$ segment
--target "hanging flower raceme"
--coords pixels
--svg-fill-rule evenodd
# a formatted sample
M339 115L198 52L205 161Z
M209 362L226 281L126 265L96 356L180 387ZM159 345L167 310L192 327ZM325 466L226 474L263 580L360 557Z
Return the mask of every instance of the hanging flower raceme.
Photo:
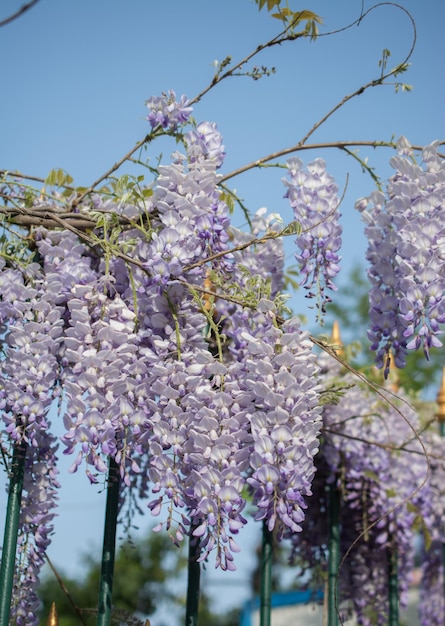
M186 156L178 154L174 155L176 161L170 165L159 166L159 172L148 209L153 216L149 241L137 237L134 252L135 258L144 266L143 270L136 268L133 273L141 282L147 282L147 275L151 276L148 284L157 285L159 293L168 285L180 279L202 287L209 267L227 273L229 266L225 257L206 263L206 259L213 255L227 250L229 236L227 231L230 223L228 207L222 199L220 191L217 187L218 177L215 170L217 166L221 162L223 153L219 153L218 159L212 152L201 151L201 146L192 142L188 147ZM214 135L219 135L216 130L211 130Z
M422 151L423 167L412 162L412 152L403 137L399 144L399 155L390 160L396 172L388 183L386 193L375 192L368 198L359 200L356 206L361 212L366 224L365 232L369 242L367 256L370 266L368 274L372 287L369 298L370 306L370 324L368 333L372 350L376 351L376 364L387 372L392 352L397 367L405 367L407 350L414 350L422 347L428 359L430 347L437 347L443 345L439 338L441 325L445 320L445 307L444 298L445 288L443 247L445 232L443 213L445 201L445 162L437 153L437 141Z
M25 454L23 488L18 533L18 559L16 563L12 615L16 624L33 626L38 623L37 612L40 602L37 595L40 572L53 528L52 521L55 514L56 492L58 487L55 452L57 448L54 437L50 432L49 412L59 392L63 308L59 306L39 263L32 263L19 270L8 268L2 259L0 271L1 295L0 316L6 328L3 344L3 355L0 361L0 404L1 416L11 443L20 454Z
M98 281L94 285L77 285L72 291L72 297L68 303L70 325L65 334L65 361L64 386L67 404L64 421L67 431L62 440L66 447L65 454L72 454L80 447L70 471L76 471L83 459L99 473L107 472L106 457L114 458L120 467L122 476L125 480L130 467L138 472L137 464L131 462L134 451L134 436L139 434L139 411L133 400L131 374L137 369L136 360L138 339L134 332L135 315L117 294L114 298L109 296L107 281ZM92 483L98 479L88 468L87 473Z
M280 539L288 529L293 533L300 533L307 506L307 496L311 495L311 484L315 473L314 458L319 446L318 438L321 422L316 374L317 370L311 344L306 334L300 331L298 320L289 320L279 329L271 324L264 334L252 335L245 333L246 347L246 387L254 398L252 412L250 419L253 443L250 459L251 475L247 480L252 490L254 502L257 508L256 519L265 520L270 531L277 527Z
M149 503L153 513L158 514L164 506L169 512L167 526L175 525L177 529L175 535L176 541L181 541L191 523L193 536L200 541L201 560L207 559L211 552L216 552L216 566L225 569L234 569L232 551L238 551L233 537L246 522L241 513L246 505L242 492L246 482L243 473L247 466L245 446L250 439L245 418L245 410L240 404L241 396L236 377L232 380L233 373L212 357L206 348L199 354L186 351L173 370L173 363L164 362L162 369L168 368L172 375L166 390L163 373L158 389L160 394L156 403L158 410L153 416L153 435L150 439L149 448L151 453L149 473L156 498ZM180 516L178 525L173 518L171 504Z
M256 518L267 522L270 529L277 527L280 539L286 530L299 531L304 517L305 499L309 494L314 472L313 457L317 450L320 421L316 375L312 345L296 320L287 321L279 329L276 317L282 302L273 303L282 290L284 258L282 240L278 235L283 228L276 215L267 215L265 209L260 209L252 219L252 234L247 235L235 229L231 230L235 248L267 235L266 240L234 252L231 280L225 287L231 295L239 298L241 293L253 308L248 308L224 300L224 296L216 302L215 311L218 319L222 318L222 331L226 337L228 373L236 366L244 404L246 410L250 440L246 440L249 466L245 475L257 509ZM277 237L269 237L276 232Z
M308 164L306 170L303 169L303 163L297 156L287 160L288 178L282 180L288 189L286 195L294 212L295 218L302 228L295 242L300 250L296 255L303 277L301 282L309 291L307 297L316 297L319 317L323 315L326 303L331 300L325 290L336 290L334 279L340 270L339 266L342 228L339 223L340 214L338 210L339 201L338 188L334 180L326 171L325 162L319 158Z
M266 520L270 529L278 526L280 537L286 528L296 532L300 530L314 472L313 458L318 448L318 434L321 421L315 374L316 369L310 343L295 321L286 323L281 330L269 323L268 334L261 339L245 333L246 362L232 361L224 365L207 350L189 350L185 343L180 359L165 358L153 371L157 381L153 388L157 398L150 400L152 431L147 430L140 443L149 449L149 473L155 498L149 503L153 514L160 514L164 507L168 512L167 527L176 526L175 539L180 542L191 522L194 537L199 538L202 561L216 551L216 566L225 569L235 569L233 553L239 551L234 538L246 521L242 513L246 505L245 488L249 484L258 510L257 519Z
M3 266L0 280L6 286L9 282L9 287L2 291L1 309L8 323L4 343L4 355L0 363L1 377L0 398L1 414L9 437L16 442L23 440L32 445L36 445L36 434L49 428L47 416L53 400L58 393L60 349L63 323L61 317L62 310L57 306L45 280L42 276L40 265L32 264L26 267L22 273ZM11 277L15 286L10 283Z

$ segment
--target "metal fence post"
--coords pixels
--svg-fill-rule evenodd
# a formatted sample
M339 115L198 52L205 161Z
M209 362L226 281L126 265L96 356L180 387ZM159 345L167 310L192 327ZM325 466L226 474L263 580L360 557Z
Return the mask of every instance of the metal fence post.
M338 488L334 483L329 486L329 517L328 562L328 626L338 626L338 604L337 599L338 595L337 590L337 580L340 557L340 522L339 518L340 508L340 496Z
M389 616L389 620L388 622L389 626L398 626L399 622L398 574L398 552L396 547L388 549L388 570Z
M119 469L114 459L110 458L109 463L109 469L105 520L101 572L99 593L97 626L109 626L111 623L112 599L112 591L115 556L116 532L119 500L120 482L120 478Z
M272 585L272 567L273 545L273 533L268 529L266 520L263 524L262 552L261 557L261 577L260 600L260 626L270 626L271 622L271 607Z
M2 556L0 571L0 626L9 626L10 611L15 569L15 564L21 502L24 474L25 460L27 449L27 444L24 440L14 445L6 515Z
M338 595L337 586L338 572L340 560L340 493L338 488L335 483L329 484L328 497L328 521L329 525L328 548L328 584L327 588L328 626L338 626ZM339 357L344 358L344 351L338 322L334 321L331 334L331 340Z
M442 372L442 379L440 388L437 395L437 401L438 409L436 415L439 425L439 432L442 437L445 437L445 366ZM442 545L442 560L444 592L444 599L445 597L445 542Z
M186 609L185 626L197 626L198 622L198 616L200 592L200 577L201 571L198 559L200 555L200 543L199 538L193 536L193 531L197 526L191 523L189 540L188 563L187 595L186 598Z

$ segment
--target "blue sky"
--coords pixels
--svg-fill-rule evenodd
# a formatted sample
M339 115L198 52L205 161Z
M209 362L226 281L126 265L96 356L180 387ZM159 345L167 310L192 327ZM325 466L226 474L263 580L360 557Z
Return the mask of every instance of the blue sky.
M213 62L231 55L235 62L278 32L279 23L257 9L252 0L171 0L165 3L146 0L42 0L18 20L0 29L0 54L3 70L0 127L0 168L45 177L54 166L66 169L78 185L89 185L148 132L144 101L169 89L192 98L208 84L213 75ZM298 142L311 126L347 94L379 75L378 63L384 48L391 50L390 67L402 62L412 43L412 30L408 17L387 2L356 28L312 42L302 40L268 50L253 63L277 67L276 75L256 81L238 76L216 87L194 108L195 119L215 121L224 137L227 155L223 173ZM423 144L445 137L445 97L442 42L445 11L443 0L401 0L400 4L411 12L417 25L417 43L409 72L400 79L414 86L413 92L395 94L392 87L373 88L349 103L315 133L311 141L319 143L341 140L386 140L404 134L412 143ZM103 500L84 478L62 475L61 513L50 556L65 572L81 572L80 554L98 549L101 540ZM345 237L343 264L345 276L353 265L364 262L365 244L360 220L354 211L354 200L371 192L374 185L352 159L334 150L317 150L299 155L306 161L322 155L341 189L349 182L342 208ZM265 206L291 220L291 213L282 197L281 170L273 169L250 172L231 182L251 210ZM336 29L354 20L360 12L361 0L308 0L304 6L325 18L321 32ZM247 547L239 573L233 575L224 594L240 600L247 592L243 582L250 564ZM388 164L390 150L360 151L384 178L392 172ZM297 312L308 313L304 298L298 293L290 301ZM154 162L161 149L166 159L175 146L165 143L149 153ZM0 20L23 3L15 0L0 8ZM240 580L238 595L233 592L235 580ZM236 214L234 221L241 225L242 219Z

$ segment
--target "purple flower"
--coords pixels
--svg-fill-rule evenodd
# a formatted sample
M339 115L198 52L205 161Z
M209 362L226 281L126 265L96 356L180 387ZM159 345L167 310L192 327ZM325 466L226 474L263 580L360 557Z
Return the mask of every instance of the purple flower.
M187 106L188 102L187 98L183 95L177 102L175 91L171 90L166 94L162 94L162 96L154 96L148 99L146 104L150 111L147 118L153 130L159 126L173 132L177 130L178 126L184 124L188 119L192 111L192 107Z
M404 367L406 351L422 347L428 359L430 347L440 347L442 343L439 338L441 326L445 321L445 288L443 246L445 232L442 215L445 196L445 163L437 154L437 142L423 150L424 168L411 162L408 151L409 144L405 141L400 142L399 155L390 160L397 173L388 182L386 194L375 192L368 198L359 200L356 205L367 225L365 230L368 240L367 258L370 264L368 274L372 287L370 294L370 324L368 334L371 341L371 349L376 350L376 364L387 371L392 353L397 367Z
M185 136L185 141L187 145L187 156L191 162L201 161L206 159L215 164L216 169L220 167L224 161L225 153L221 135L218 131L215 123L206 122L202 122L195 129L188 132Z
M58 472L56 468L56 438L48 432L41 431L36 434L33 446L28 446L26 456L23 488L19 523L18 546L18 558L14 581L14 601L11 608L11 621L21 626L36 626L38 622L38 612L41 604L38 594L40 579L40 571L45 562L45 555L53 533L53 520L56 514L55 510L57 498L57 491L60 486L57 480Z
M337 185L332 177L327 174L325 167L325 163L322 159L318 159L308 164L307 169L303 170L303 162L295 157L287 161L289 179L282 180L288 189L286 195L294 212L295 218L301 227L301 234L296 238L296 243L300 251L296 256L302 275L301 283L309 291L307 297L312 298L316 296L320 319L324 313L325 304L331 300L326 293L326 289L337 290L333 281L340 269L339 262L341 258L338 254L341 244L342 229L339 223L340 214L338 210L339 201Z
M336 484L341 498L340 515L340 558L349 552L340 570L338 582L340 610L345 618L352 603L359 624L388 624L388 554L396 550L398 562L398 582L401 605L406 602L411 573L414 567L413 537L415 524L421 519L427 534L438 540L438 529L443 528L444 508L439 496L438 484L443 480L444 463L436 463L442 467L436 474L435 461L430 467L434 480L428 480L428 464L424 456L424 446L433 459L442 459L445 442L440 440L442 450L434 449L429 432L422 434L422 445L412 431L421 432L421 421L400 390L400 401L383 390L379 396L358 383L355 377L342 373L337 363L325 355L321 358L322 373L321 384L328 389L343 384L352 385L338 402L325 404L323 408L323 441L319 455L316 459L317 473L302 532L291 537L294 548L294 556L314 571L327 568L328 525L325 520L328 503L327 484ZM435 447L438 443L437 435L433 438ZM429 576L434 577L434 564Z

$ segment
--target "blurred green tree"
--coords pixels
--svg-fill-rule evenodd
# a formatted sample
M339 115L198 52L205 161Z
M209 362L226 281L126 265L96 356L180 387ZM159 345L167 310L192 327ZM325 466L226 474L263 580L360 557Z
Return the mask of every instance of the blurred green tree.
M167 535L160 533L150 532L147 536L135 541L126 540L117 551L113 584L113 602L115 609L112 616L117 624L127 624L131 626L144 626L146 620L160 608L168 609L169 615L177 615L177 624L184 623L185 606L185 576L187 561L185 552L175 547ZM55 575L50 570L42 582L39 594L42 602L40 625L45 626L52 602L55 602L59 620L59 626L93 626L97 619L97 601L101 564L89 555L86 560L85 573L81 579L75 579L61 575L61 579L68 593L63 590ZM201 624L212 624L212 626L238 626L239 610L234 610L224 615L216 615L211 609L211 599L206 593L201 593L199 619ZM157 621L157 626L162 626L162 616Z

